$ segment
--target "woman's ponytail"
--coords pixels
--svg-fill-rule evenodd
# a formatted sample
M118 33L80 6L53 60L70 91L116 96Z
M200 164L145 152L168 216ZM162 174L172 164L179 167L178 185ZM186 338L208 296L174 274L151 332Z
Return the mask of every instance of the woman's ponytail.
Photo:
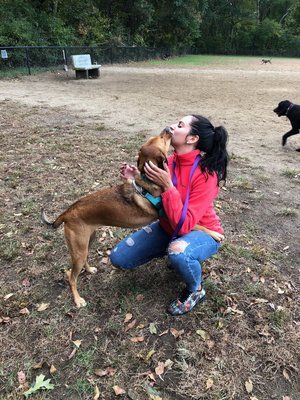
M228 139L228 135L227 131L222 125L215 128L213 126L207 118L197 115L193 115L194 119L191 125L192 127L191 134L200 136L197 144L197 148L204 153L202 160L200 162L200 169L206 174L214 175L212 173L217 173L218 183L218 186L221 180L226 181L227 173L227 167L229 160L229 156L226 147Z

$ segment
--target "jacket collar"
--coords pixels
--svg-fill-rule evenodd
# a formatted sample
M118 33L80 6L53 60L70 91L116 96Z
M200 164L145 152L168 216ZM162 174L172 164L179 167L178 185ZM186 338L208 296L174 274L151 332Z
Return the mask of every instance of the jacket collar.
M193 165L193 163L198 154L200 154L200 150L197 149L190 152L182 154L178 154L175 152L173 153L175 162L182 166L188 166Z

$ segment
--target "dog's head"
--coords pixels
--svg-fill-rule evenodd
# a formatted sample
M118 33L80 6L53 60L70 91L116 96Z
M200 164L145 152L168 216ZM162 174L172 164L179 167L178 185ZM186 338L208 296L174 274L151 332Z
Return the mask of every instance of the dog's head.
M290 107L292 103L288 100L284 100L284 101L279 102L278 106L273 110L278 116L279 117L287 114L287 111L289 107Z
M172 133L170 128L166 127L158 136L151 137L141 148L138 155L137 166L140 172L144 175L144 169L145 163L151 161L157 166L163 170L163 164L166 160L171 141Z

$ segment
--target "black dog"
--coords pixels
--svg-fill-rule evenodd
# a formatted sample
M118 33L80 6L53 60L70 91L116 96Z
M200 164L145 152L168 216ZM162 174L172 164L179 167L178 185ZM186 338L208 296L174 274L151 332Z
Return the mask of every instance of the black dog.
M287 100L286 100L279 102L278 106L273 110L279 117L286 115L285 116L289 119L292 126L292 129L286 133L282 136L282 145L283 147L286 143L287 139L291 136L299 133L300 127L300 105L293 104L293 103ZM300 152L300 148L296 150Z

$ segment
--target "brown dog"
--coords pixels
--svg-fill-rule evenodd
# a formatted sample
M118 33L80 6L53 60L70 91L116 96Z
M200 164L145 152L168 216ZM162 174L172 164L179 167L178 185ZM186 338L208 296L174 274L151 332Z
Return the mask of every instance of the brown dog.
M142 195L136 189L137 186L157 197L161 195L161 188L149 180L143 178L139 178L134 181L129 180L122 184L98 190L81 198L72 205L52 222L49 221L44 211L42 209L42 222L51 227L58 228L64 222L64 233L66 242L70 253L72 266L71 270L67 271L67 275L71 290L77 307L82 307L86 305L85 301L79 294L77 288L77 278L84 267L89 273L95 273L97 269L89 266L87 260L89 248L95 237L95 232L98 227L102 225L129 228L138 228L146 225L158 219L158 210ZM138 160L138 168L143 174L145 163L151 161L160 168L163 168L163 163L166 159L169 148L172 135L168 127L160 135L150 138L140 149ZM207 229L197 225L194 230L201 230L211 235L215 240L219 241L223 239L223 236L216 232Z
M270 63L271 65L271 59L262 59L261 62L261 64L265 64Z

